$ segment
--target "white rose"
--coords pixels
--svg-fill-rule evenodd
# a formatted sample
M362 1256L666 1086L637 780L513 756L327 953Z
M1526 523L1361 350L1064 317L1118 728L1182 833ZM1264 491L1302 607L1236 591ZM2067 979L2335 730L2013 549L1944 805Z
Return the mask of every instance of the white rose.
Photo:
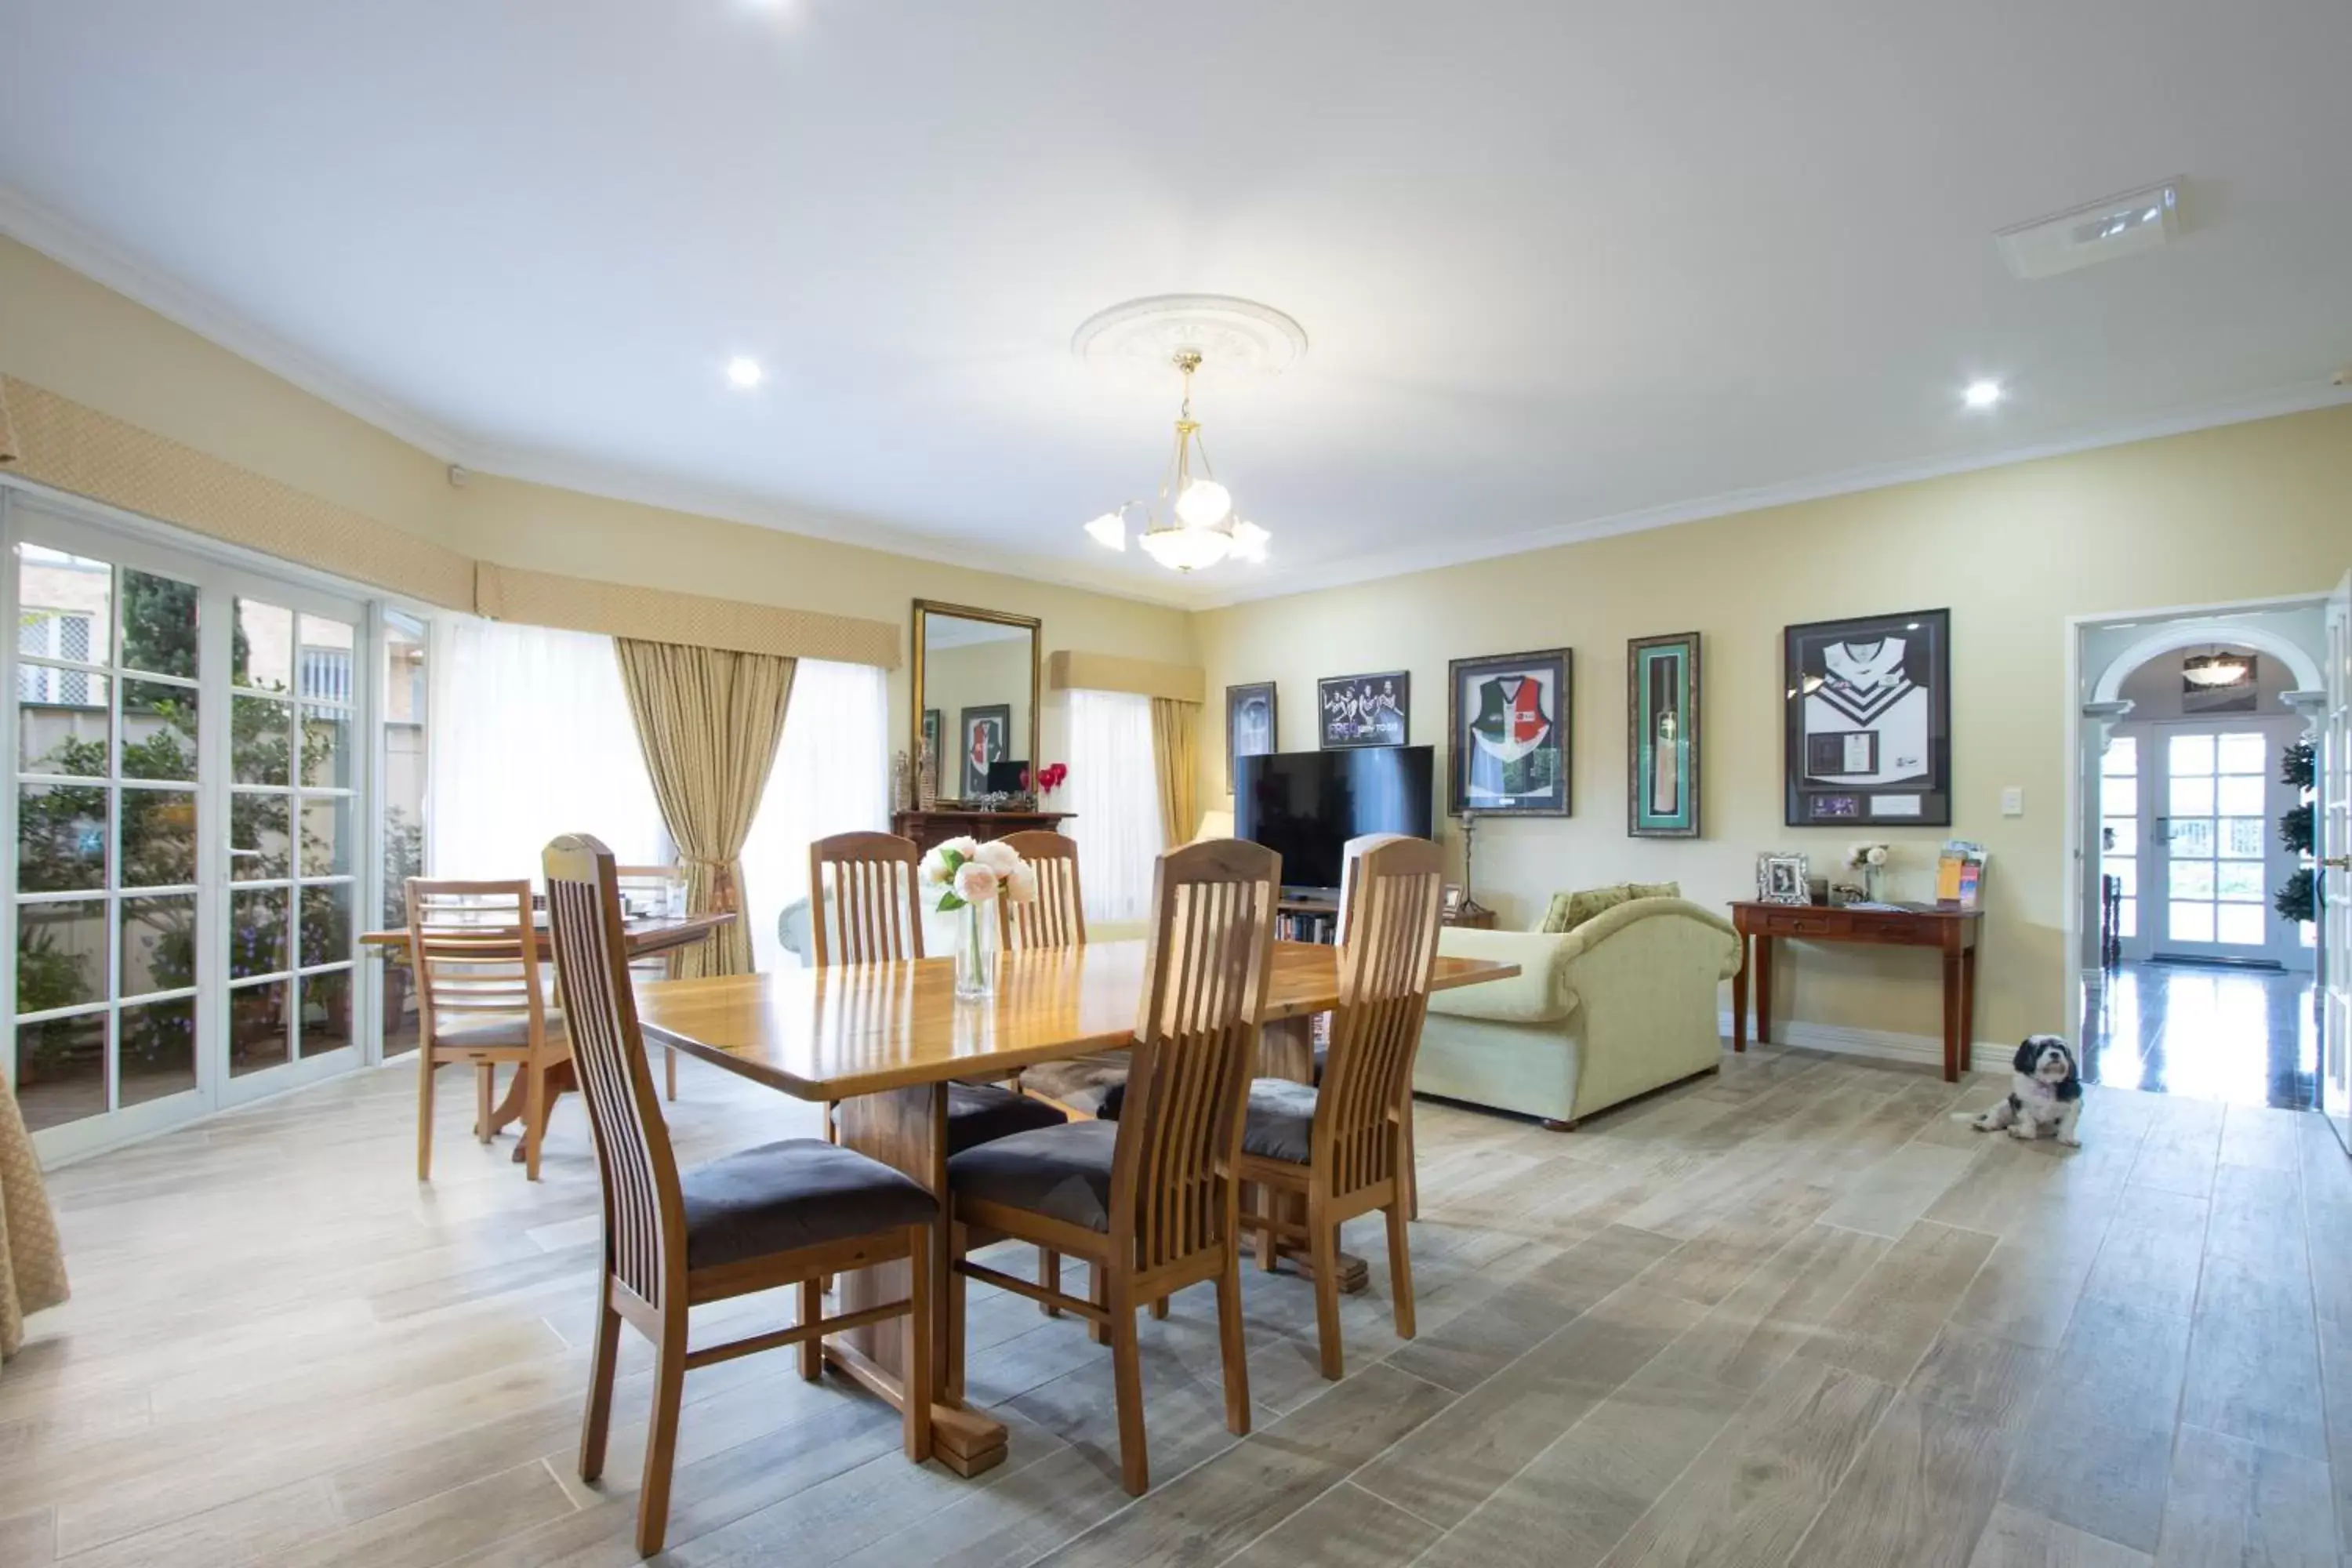
M952 855L966 859L972 858L978 847L977 840L968 836L960 836L942 841L934 851L944 856Z
M1885 846L1873 846L1867 852L1867 863L1874 867L1883 867L1888 860L1888 851Z
M924 855L919 864L919 874L921 880L926 886L945 887L950 879L950 872L942 848L935 847Z
M1024 903L1034 901L1037 895L1037 876L1033 867L1024 862L1016 864L1004 879L1004 895L1013 902Z
M992 840L976 846L971 858L989 868L1000 878L1007 877L1022 863L1018 853L1002 840Z
M976 860L971 860L959 867L954 875L953 892L967 903L978 904L993 899L998 891L999 879L996 872Z

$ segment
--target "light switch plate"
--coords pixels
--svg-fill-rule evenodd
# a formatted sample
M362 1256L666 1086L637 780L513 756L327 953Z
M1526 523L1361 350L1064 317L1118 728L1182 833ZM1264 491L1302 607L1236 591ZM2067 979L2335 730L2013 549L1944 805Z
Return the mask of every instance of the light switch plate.
M2016 817L2023 815L2022 789L2019 786L2006 786L2001 793L2000 806L2003 816Z

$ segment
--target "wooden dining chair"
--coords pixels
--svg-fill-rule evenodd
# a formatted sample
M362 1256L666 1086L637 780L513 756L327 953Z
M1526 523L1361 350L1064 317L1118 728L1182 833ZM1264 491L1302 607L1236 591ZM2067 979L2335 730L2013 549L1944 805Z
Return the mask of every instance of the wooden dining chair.
M1260 1266L1271 1269L1283 1239L1305 1245L1314 1277L1321 1372L1329 1380L1342 1377L1344 1359L1339 1314L1338 1236L1343 1221L1378 1209L1385 1215L1396 1332L1408 1340L1416 1332L1407 1227L1411 1204L1410 1096L1412 1068L1423 1024L1441 921L1443 864L1437 845L1421 838L1376 835L1348 845L1342 892L1345 939L1338 949L1341 1004L1332 1015L1329 1048L1318 1086L1260 1078L1250 1086L1241 1142L1240 1178L1258 1197L1241 1223L1256 1234Z
M687 881L685 868L677 864L617 867L616 876L625 909L634 896L661 907L672 888L682 888ZM635 959L628 966L635 980L661 980L675 973L675 952ZM666 1099L671 1102L677 1100L678 1051L665 1047Z
M1027 830L1005 836L1001 841L1020 855L1036 874L1036 898L1021 903L1000 898L1002 945L1010 952L1083 946L1087 940L1079 882L1077 847L1075 839L1053 830Z
M784 1139L680 1172L656 1093L637 1020L612 854L593 837L566 835L546 847L544 864L553 945L595 1148L602 1196L603 1240L594 1345L579 1460L583 1480L596 1481L604 1467L622 1322L638 1329L656 1345L656 1362L635 1546L645 1556L663 1548L686 1372L762 1350L798 1344L803 1376L820 1378L824 1336L901 1316L908 1321L901 1428L906 1457L919 1464L931 1454L930 1239L940 1204L921 1184L880 1162L817 1139ZM794 1284L800 1286L797 1325L689 1351L687 1337L691 1307ZM908 1297L825 1319L818 1280L832 1272L908 1258Z
M947 1376L952 1398L961 1389L965 1281L975 1279L1087 1319L1111 1343L1123 1485L1140 1495L1149 1483L1137 1310L1201 1280L1215 1280L1227 1425L1236 1436L1249 1432L1250 1413L1241 1310L1235 1172L1247 1087L1268 986L1281 859L1265 847L1223 839L1184 847L1160 857L1153 892L1153 927L1134 1037L1131 1072L1119 1121L1081 1121L1002 1139L952 1156L947 1163L950 1239ZM1093 1281L1086 1301L969 1260L970 1250L1003 1237L1087 1260Z
M420 1079L417 1179L430 1181L436 1070L451 1062L473 1066L476 1079L476 1136L485 1144L518 1112L523 1123L521 1154L528 1179L537 1181L550 1103L548 1075L572 1054L563 1021L550 1002L549 977L541 963L530 882L410 879L406 881L410 956L418 1005ZM519 1107L511 1088L505 1106L494 1106L496 1068L513 1063L521 1094Z

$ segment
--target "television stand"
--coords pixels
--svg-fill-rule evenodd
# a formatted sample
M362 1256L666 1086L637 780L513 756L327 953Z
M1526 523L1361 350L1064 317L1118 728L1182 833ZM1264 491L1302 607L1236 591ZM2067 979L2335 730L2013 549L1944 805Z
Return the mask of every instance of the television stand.
M1319 889L1295 889L1284 890L1277 900L1276 935L1279 940L1328 944L1335 942L1339 900L1337 892Z

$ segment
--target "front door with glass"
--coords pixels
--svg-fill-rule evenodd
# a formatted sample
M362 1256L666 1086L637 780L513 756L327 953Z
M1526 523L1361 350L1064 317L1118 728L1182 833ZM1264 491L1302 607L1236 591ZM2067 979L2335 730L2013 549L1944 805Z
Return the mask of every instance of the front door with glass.
M2155 820L2147 843L2152 862L2145 867L2139 923L2154 957L2233 960L2302 967L2301 931L2274 914L2272 892L2288 871L2273 823L2290 803L2279 776L2280 745L2301 728L2296 721L2248 721L2242 725L2198 729L2158 728L2146 743Z

